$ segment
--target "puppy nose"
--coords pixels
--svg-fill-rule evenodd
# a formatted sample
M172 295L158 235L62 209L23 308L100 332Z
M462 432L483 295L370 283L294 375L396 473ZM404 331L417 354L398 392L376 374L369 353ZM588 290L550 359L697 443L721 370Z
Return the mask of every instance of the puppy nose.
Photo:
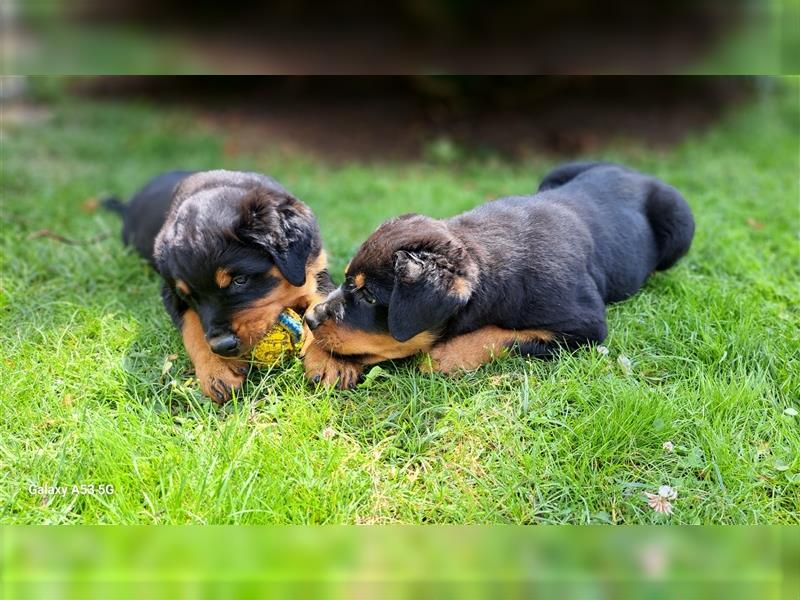
M227 334L210 338L208 342L212 352L219 355L228 357L236 355L239 349L239 340L234 334Z
M305 321L312 332L317 328L320 323L319 319L315 316L315 311L310 311L305 317Z
M324 304L319 304L305 314L305 320L310 330L314 331L320 324L326 320L327 316Z

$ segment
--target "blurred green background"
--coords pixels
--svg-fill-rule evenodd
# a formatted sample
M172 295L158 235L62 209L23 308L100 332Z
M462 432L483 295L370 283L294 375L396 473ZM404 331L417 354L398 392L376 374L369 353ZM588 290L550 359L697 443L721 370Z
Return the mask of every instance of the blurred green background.
M798 596L797 566L800 550L795 529L775 527L695 528L602 528L428 527L353 528L337 527L146 527L3 528L2 582L5 599L110 598L386 598L522 598L563 599L695 598L729 600L787 600Z

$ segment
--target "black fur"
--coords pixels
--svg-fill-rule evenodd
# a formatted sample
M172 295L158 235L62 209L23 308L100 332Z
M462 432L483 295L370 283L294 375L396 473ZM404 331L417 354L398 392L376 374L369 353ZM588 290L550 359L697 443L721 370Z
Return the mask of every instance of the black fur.
M447 293L444 277L453 276L453 266L449 262L438 258L436 254L426 251L412 251L398 250L394 257L394 271L395 275L387 315L389 331L397 341L406 341L423 331L435 328L462 307L466 301ZM437 285L431 285L431 278L438 279ZM421 297L425 297L425 302L420 302Z
M136 249L139 254L153 264L153 248L156 237L164 223L172 201L172 195L176 186L194 172L188 171L174 171L159 175L150 181L125 204L115 198L110 198L104 201L103 205L107 208L122 215L123 219L122 239L124 243Z
M602 341L606 335L605 304L622 300L634 294L654 270L667 269L688 251L694 232L694 221L688 205L676 189L653 177L608 163L572 163L554 169L544 178L536 195L508 197L490 202L458 216L442 221L410 214L384 223L361 247L349 265L346 284L315 309L311 320L315 326L331 318L341 326L373 333L388 333L401 342L423 331L430 332L439 343L490 326L516 330L546 330L556 334L552 342L523 342L518 349L525 354L546 357L560 347ZM360 287L353 282L360 275L367 283Z
M258 190L249 192L243 200L240 211L241 217L235 232L238 239L261 249L269 254L286 279L294 286L300 286L305 283L306 273L306 264L312 251L319 250L319 230L306 224L307 214L297 210L297 200L289 196L277 197Z

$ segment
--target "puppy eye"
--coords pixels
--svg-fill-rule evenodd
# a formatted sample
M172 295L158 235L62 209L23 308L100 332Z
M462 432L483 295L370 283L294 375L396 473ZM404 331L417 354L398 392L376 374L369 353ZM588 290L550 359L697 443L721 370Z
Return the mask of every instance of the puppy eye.
M241 286L245 285L248 281L248 277L244 275L239 275L235 277L232 280L233 285L237 286Z
M371 304L375 304L377 300L373 293L367 289L362 287L361 290L361 294L363 298L367 303Z

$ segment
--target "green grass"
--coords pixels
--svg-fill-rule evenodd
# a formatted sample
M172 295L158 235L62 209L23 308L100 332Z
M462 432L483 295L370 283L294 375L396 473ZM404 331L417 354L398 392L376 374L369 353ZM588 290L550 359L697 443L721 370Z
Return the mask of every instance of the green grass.
M405 211L450 216L492 197L532 191L556 159L541 155L516 164L488 156L445 164L327 165L306 157L268 152L226 157L224 136L199 127L188 114L136 104L105 104L73 99L54 102L51 121L10 128L3 133L2 308L0 376L0 519L6 523L373 523L385 522L642 523L800 523L800 418L783 411L800 408L800 308L798 236L798 84L786 81L774 94L761 96L669 151L657 151L620 139L599 155L652 172L684 191L696 215L697 233L691 253L675 269L653 276L637 296L609 309L608 356L591 347L549 362L510 357L457 380L420 373L410 364L388 364L372 371L367 384L352 392L313 390L305 384L300 363L250 380L241 399L219 410L199 396L178 337L160 303L158 277L120 245L115 215L80 209L87 198L113 192L128 195L156 172L174 167L252 169L274 175L316 210L336 275L359 244L382 220ZM114 495L34 495L29 485L113 484ZM650 511L642 494L666 483L679 491L671 518ZM30 234L44 228L86 244L71 245ZM161 375L167 355L179 354L171 370ZM618 361L621 355L633 362L629 374ZM676 447L670 454L661 445L669 439Z

